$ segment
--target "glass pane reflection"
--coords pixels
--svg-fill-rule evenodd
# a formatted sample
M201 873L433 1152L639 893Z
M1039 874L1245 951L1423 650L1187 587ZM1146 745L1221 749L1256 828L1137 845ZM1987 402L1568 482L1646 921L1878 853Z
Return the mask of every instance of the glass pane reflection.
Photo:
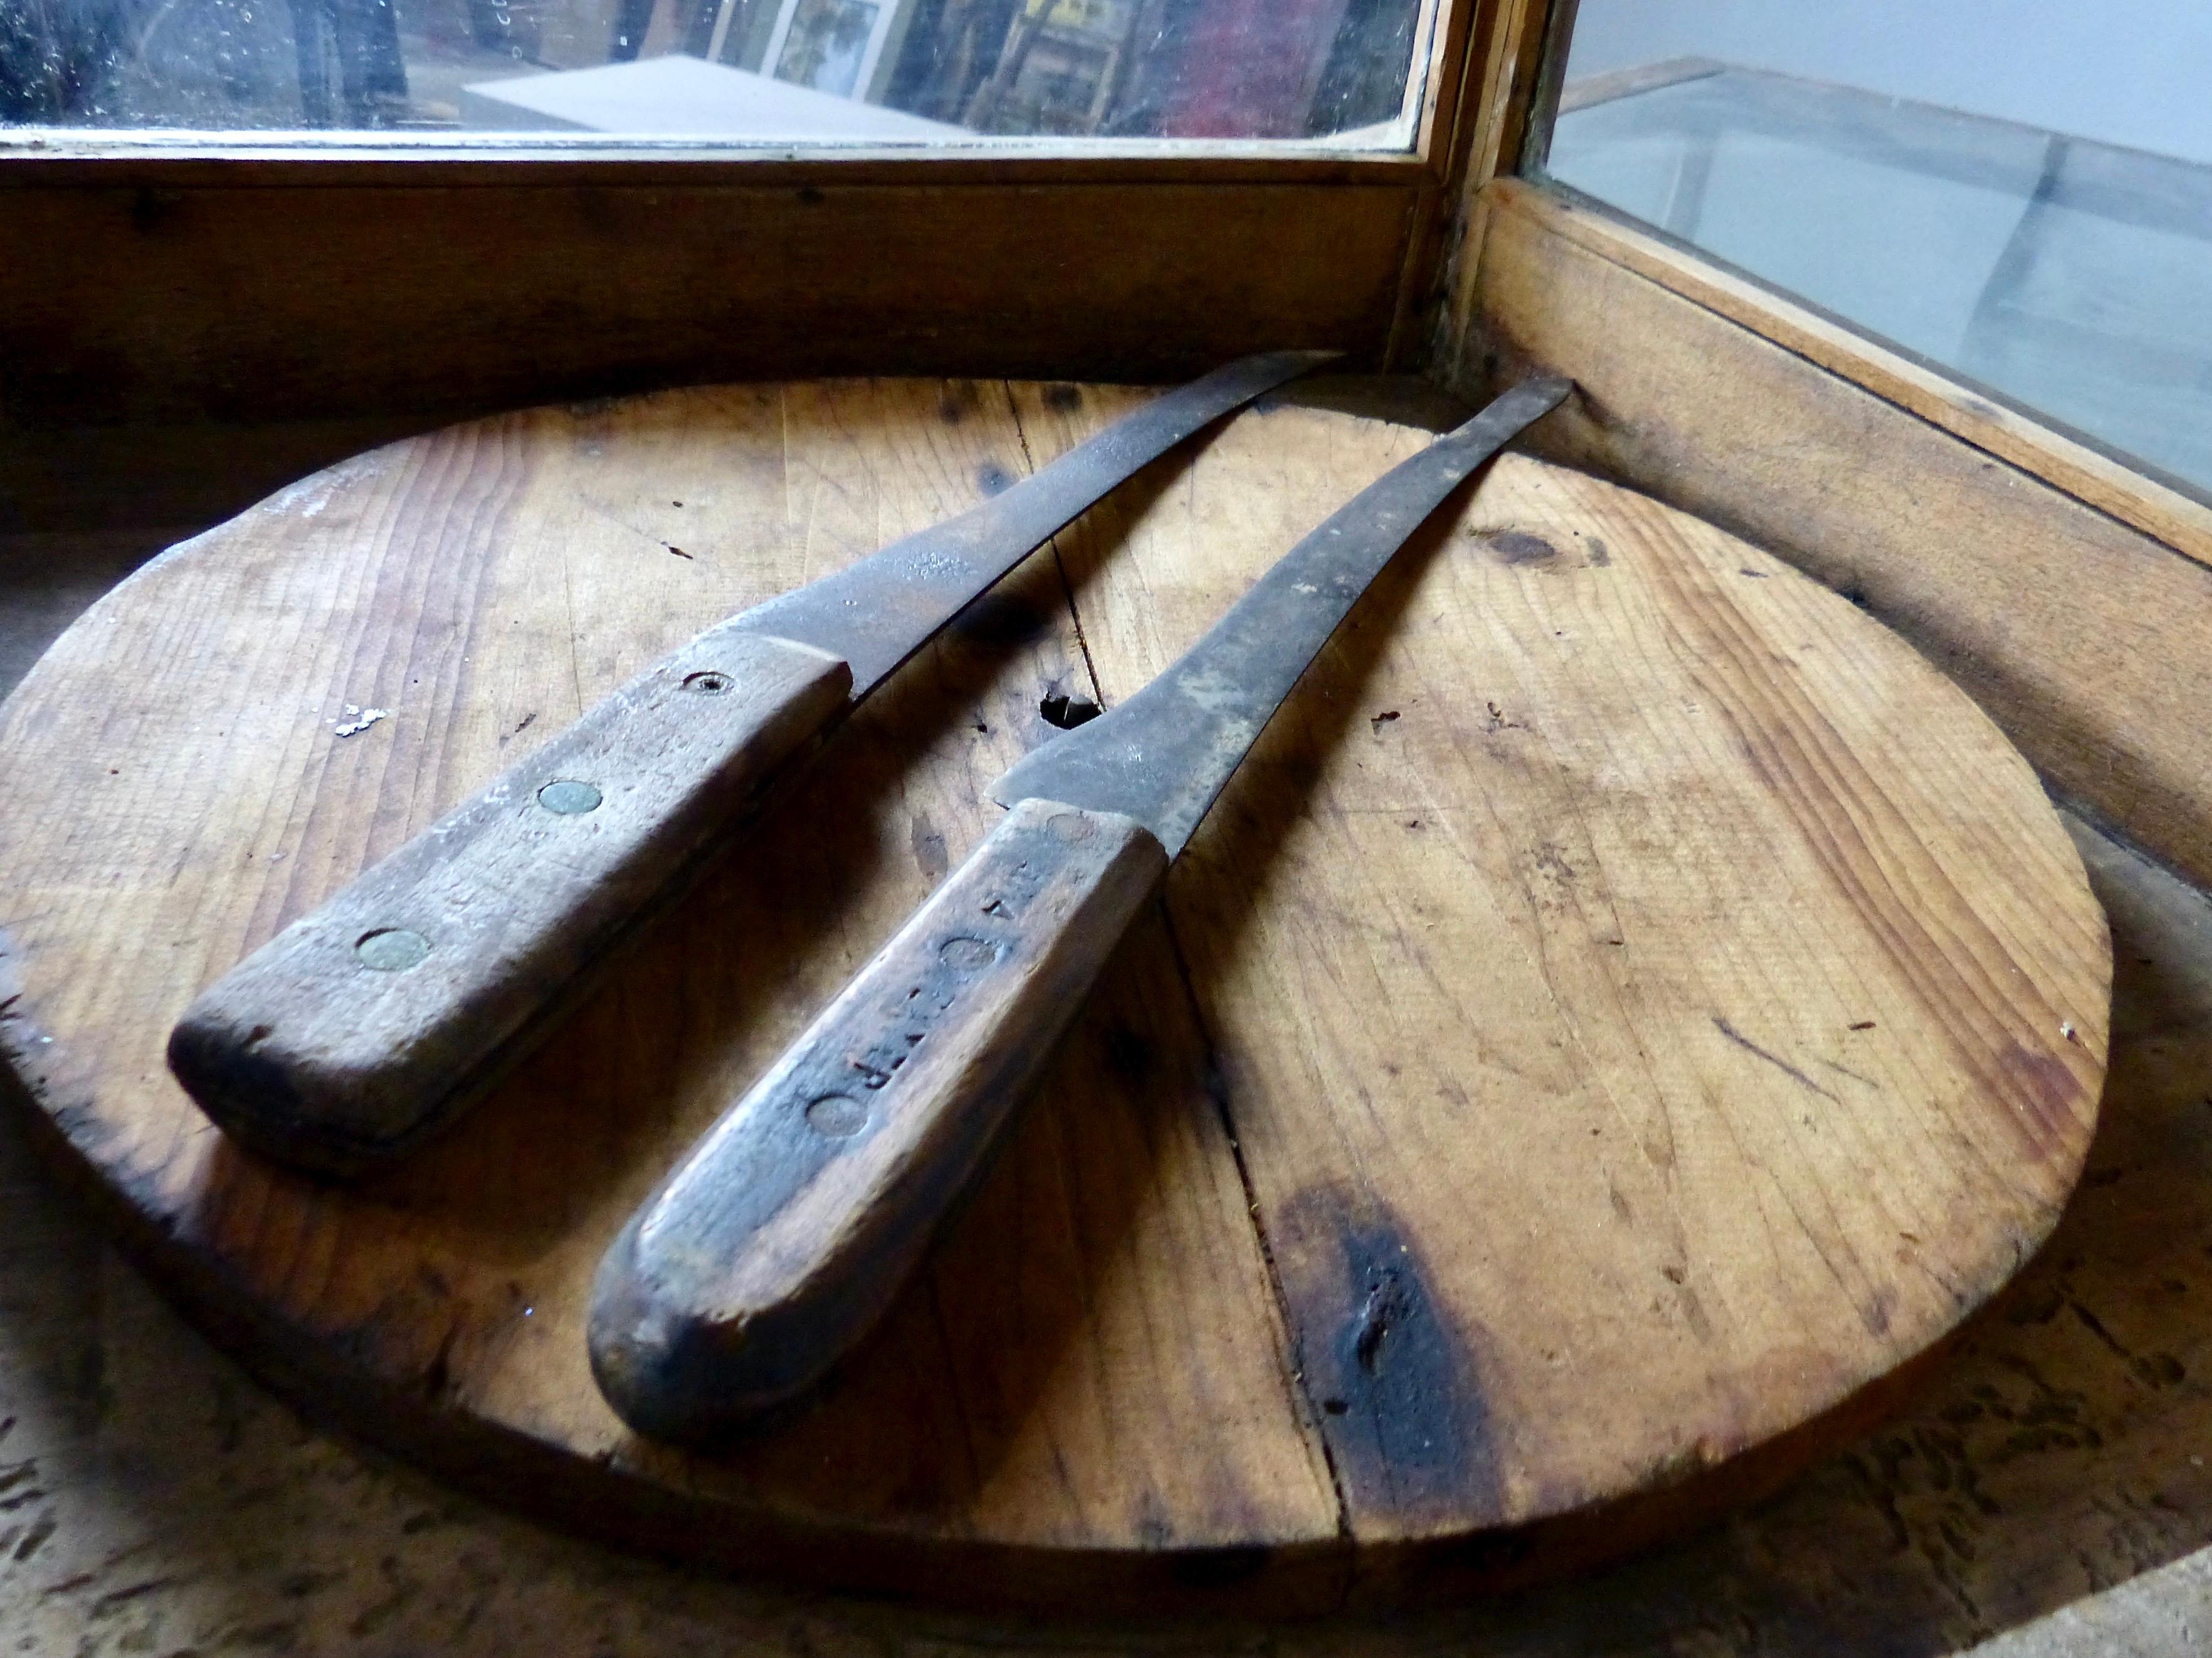
M0 0L0 125L213 131L564 132L737 143L972 144L998 136L1085 139L1275 139L1395 151L1411 148L1436 0Z
M2084 34L2080 9L2028 0L1978 0L1936 15L1903 0L1863 0L1815 10L1698 0L1657 9L1627 0L1582 0L1547 167L1551 175L1923 358L2058 422L2187 489L2212 491L2212 101L2202 89L2212 52L2212 10L2159 0L2130 0Z

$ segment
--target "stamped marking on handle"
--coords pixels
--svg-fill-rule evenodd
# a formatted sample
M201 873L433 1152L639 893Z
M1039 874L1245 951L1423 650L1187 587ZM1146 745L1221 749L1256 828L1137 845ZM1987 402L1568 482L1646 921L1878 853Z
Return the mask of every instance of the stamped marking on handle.
M1164 849L1135 820L1035 800L1022 802L759 1082L707 1135L633 1218L601 1266L591 1321L592 1355L603 1390L631 1424L665 1438L707 1438L811 1383L874 1321L916 1263L936 1225L981 1168L990 1145L1167 865Z

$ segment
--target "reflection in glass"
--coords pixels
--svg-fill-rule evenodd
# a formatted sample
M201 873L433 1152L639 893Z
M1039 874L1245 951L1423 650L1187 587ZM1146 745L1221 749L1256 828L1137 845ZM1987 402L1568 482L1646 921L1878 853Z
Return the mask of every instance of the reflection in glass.
M0 0L0 125L123 129L568 131L769 143L972 143L981 135L1117 138L1328 140L1334 148L1404 150L1411 146L1437 0Z
M2194 73L2162 78L2160 65L2130 62L2038 27L2061 13L2034 0L1982 0L1984 21L2008 13L2012 29L1948 63L1904 0L1857 0L1813 14L1698 0L1656 14L1628 0L1583 0L1547 166L1553 176L1914 354L2057 422L2187 488L2212 491L2212 107ZM2160 52L2185 55L2191 27L2212 50L2212 11L2132 0L2132 10L2170 12L2171 30L2149 32ZM2164 154L2124 143L2159 137ZM1870 83L1838 85L1820 70ZM2061 115L2082 131L2052 130ZM1726 61L1736 51L1763 67Z
M842 97L851 97L878 41L878 23L887 16L884 9L864 0L793 0L785 8L781 47L773 51L775 78Z

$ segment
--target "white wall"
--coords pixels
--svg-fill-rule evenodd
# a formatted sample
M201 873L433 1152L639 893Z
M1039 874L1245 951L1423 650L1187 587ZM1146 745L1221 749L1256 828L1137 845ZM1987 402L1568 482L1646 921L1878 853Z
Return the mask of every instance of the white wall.
M1821 79L2154 152L2212 163L2212 0L1582 0L1568 73L1574 77L1689 54Z

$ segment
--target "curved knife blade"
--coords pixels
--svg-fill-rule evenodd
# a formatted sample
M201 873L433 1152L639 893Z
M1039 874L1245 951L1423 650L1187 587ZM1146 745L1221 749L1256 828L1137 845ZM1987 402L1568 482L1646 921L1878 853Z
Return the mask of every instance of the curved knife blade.
M745 631L811 645L843 659L852 670L851 701L859 701L963 608L1036 548L1135 472L1224 413L1339 355L1334 352L1293 351L1246 356L1160 397L987 501L798 589L755 606L738 619Z
M1171 859L1177 855L1269 720L1368 586L1420 523L1470 474L1528 424L1559 405L1571 386L1564 378L1525 381L1354 497L1263 574L1207 634L1169 668L1112 711L1038 748L1009 770L990 791L1002 806L1042 798L1132 817L1151 830Z

